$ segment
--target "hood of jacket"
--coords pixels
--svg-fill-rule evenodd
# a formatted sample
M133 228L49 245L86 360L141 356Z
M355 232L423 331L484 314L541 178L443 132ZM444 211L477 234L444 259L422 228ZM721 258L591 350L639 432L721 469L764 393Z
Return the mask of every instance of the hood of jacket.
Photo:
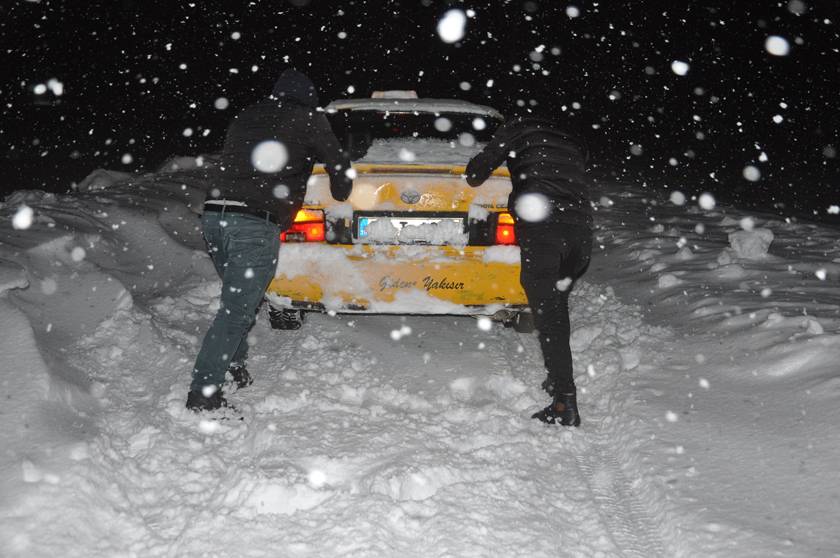
M280 76L276 82L272 92L272 96L282 101L291 102L314 108L318 106L319 101L316 89L314 84L309 77L299 71L292 69L287 69Z

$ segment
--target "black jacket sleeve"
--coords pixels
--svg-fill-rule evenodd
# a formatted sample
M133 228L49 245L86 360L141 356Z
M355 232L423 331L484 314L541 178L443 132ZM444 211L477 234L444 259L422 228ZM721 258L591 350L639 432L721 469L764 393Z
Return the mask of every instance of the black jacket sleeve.
M313 125L312 146L319 162L324 164L330 179L330 189L333 198L338 201L345 201L350 195L352 188L352 180L346 172L351 169L351 163L348 154L342 150L338 141L328 121L323 113L316 113L313 117Z
M466 180L469 185L473 187L479 186L489 178L493 171L505 161L511 148L509 144L511 135L510 126L506 123L498 128L495 134L481 152L474 156L469 162L466 168Z

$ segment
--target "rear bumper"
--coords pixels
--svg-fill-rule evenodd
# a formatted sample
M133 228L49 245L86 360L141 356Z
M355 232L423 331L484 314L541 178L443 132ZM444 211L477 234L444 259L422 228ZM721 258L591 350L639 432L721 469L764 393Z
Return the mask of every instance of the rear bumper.
M361 245L289 244L282 245L279 255L277 272L267 291L267 297L273 306L278 307L358 313L495 315L524 308L528 303L519 282L519 248L514 246L469 246L461 248L449 246L381 246Z

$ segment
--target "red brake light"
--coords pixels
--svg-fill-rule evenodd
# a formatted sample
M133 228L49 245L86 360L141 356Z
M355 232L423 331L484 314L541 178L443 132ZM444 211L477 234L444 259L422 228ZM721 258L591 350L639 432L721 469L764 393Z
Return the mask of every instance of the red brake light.
M325 239L325 221L323 210L300 209L296 215L293 224L288 230L281 233L281 242L323 242Z
M511 214L507 212L498 213L496 228L495 239L495 244L500 245L516 245L516 238L514 228L514 220Z

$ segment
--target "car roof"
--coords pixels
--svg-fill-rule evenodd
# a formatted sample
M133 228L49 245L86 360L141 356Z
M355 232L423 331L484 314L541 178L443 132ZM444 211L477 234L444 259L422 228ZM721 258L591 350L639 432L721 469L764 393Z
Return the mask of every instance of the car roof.
M325 108L329 112L336 112L342 110L406 112L440 113L444 112L474 114L488 117L504 121L503 115L492 107L480 105L457 99L407 98L357 98L355 99L342 99L333 101Z

